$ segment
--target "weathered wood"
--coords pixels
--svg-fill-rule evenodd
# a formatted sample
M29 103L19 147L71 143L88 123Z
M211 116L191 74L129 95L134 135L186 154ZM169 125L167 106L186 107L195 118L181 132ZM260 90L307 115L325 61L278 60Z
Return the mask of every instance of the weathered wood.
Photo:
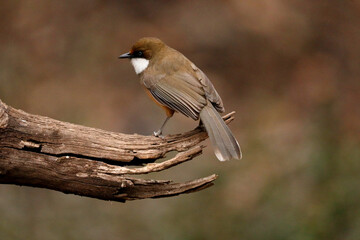
M170 181L138 179L130 176L134 174L144 174L152 172L161 171L191 159L202 153L202 147L196 145L207 138L207 134L199 127L187 133L166 136L163 139L151 136L133 135L111 132L59 121L46 117L29 114L6 105L0 101L0 183L22 185L52 189L58 191L107 200L122 201L138 199L171 196L200 190L212 185L212 181L216 179L216 174L207 177L184 183L174 183ZM169 151L179 151L177 155L171 159L158 163L151 163L165 156ZM233 121L233 112L223 118L228 122ZM142 166L135 168L127 168L128 165Z

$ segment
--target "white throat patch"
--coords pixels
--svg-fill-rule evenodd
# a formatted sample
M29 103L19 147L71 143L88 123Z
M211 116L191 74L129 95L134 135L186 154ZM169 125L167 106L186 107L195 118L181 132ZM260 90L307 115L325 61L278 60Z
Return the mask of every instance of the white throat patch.
M144 58L132 58L131 60L131 64L132 64L136 73L136 74L140 74L141 73L147 68L149 64L149 60L148 60Z

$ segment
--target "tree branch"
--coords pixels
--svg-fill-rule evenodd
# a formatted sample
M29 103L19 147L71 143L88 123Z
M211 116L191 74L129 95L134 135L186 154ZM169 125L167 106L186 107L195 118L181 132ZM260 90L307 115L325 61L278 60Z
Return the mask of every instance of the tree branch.
M171 181L138 179L130 176L137 174L144 174L161 171L172 167L189 160L202 153L202 146L196 145L207 138L207 134L200 127L185 133L165 136L163 139L152 136L144 136L136 134L131 135L106 131L59 121L46 117L29 114L6 105L0 99L0 183L22 185L52 189L58 191L107 200L121 201L170 196L197 191L211 186L216 178L215 174L207 177L183 183L175 183ZM169 151L179 151L174 158L158 163L152 163L156 160L163 158ZM228 124L234 119L234 112L223 117ZM130 168L126 166L141 166L134 168Z

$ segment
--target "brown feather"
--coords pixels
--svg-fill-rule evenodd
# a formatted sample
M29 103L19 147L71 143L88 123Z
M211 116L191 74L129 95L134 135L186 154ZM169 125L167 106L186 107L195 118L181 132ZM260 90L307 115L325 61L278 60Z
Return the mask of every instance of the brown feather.
M168 117L171 117L175 111L179 112L195 120L201 119L207 131L214 148L215 153L219 160L224 161L232 158L241 159L241 151L238 142L222 119L218 112L224 112L224 108L222 100L213 85L204 73L194 64L182 54L164 44L161 40L154 38L142 38L132 47L131 51L142 51L149 63L145 70L139 74L141 83L145 86L150 97L165 110Z

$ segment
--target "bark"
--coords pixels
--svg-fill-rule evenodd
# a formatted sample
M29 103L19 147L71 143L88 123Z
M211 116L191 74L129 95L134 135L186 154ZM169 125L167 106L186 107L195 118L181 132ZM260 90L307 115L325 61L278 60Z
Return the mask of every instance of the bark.
M124 202L130 200L172 196L197 191L211 186L218 175L212 175L183 183L175 183L169 180L151 180L136 178L135 175L161 171L192 159L202 153L203 146L197 145L208 137L201 127L185 133L166 136L162 138L132 134L116 133L59 121L46 117L33 115L6 105L0 99L0 183L22 185L45 188L94 198ZM157 160L163 158L169 151L177 151L176 156L163 162L153 163ZM227 123L234 119L234 111L223 117Z

